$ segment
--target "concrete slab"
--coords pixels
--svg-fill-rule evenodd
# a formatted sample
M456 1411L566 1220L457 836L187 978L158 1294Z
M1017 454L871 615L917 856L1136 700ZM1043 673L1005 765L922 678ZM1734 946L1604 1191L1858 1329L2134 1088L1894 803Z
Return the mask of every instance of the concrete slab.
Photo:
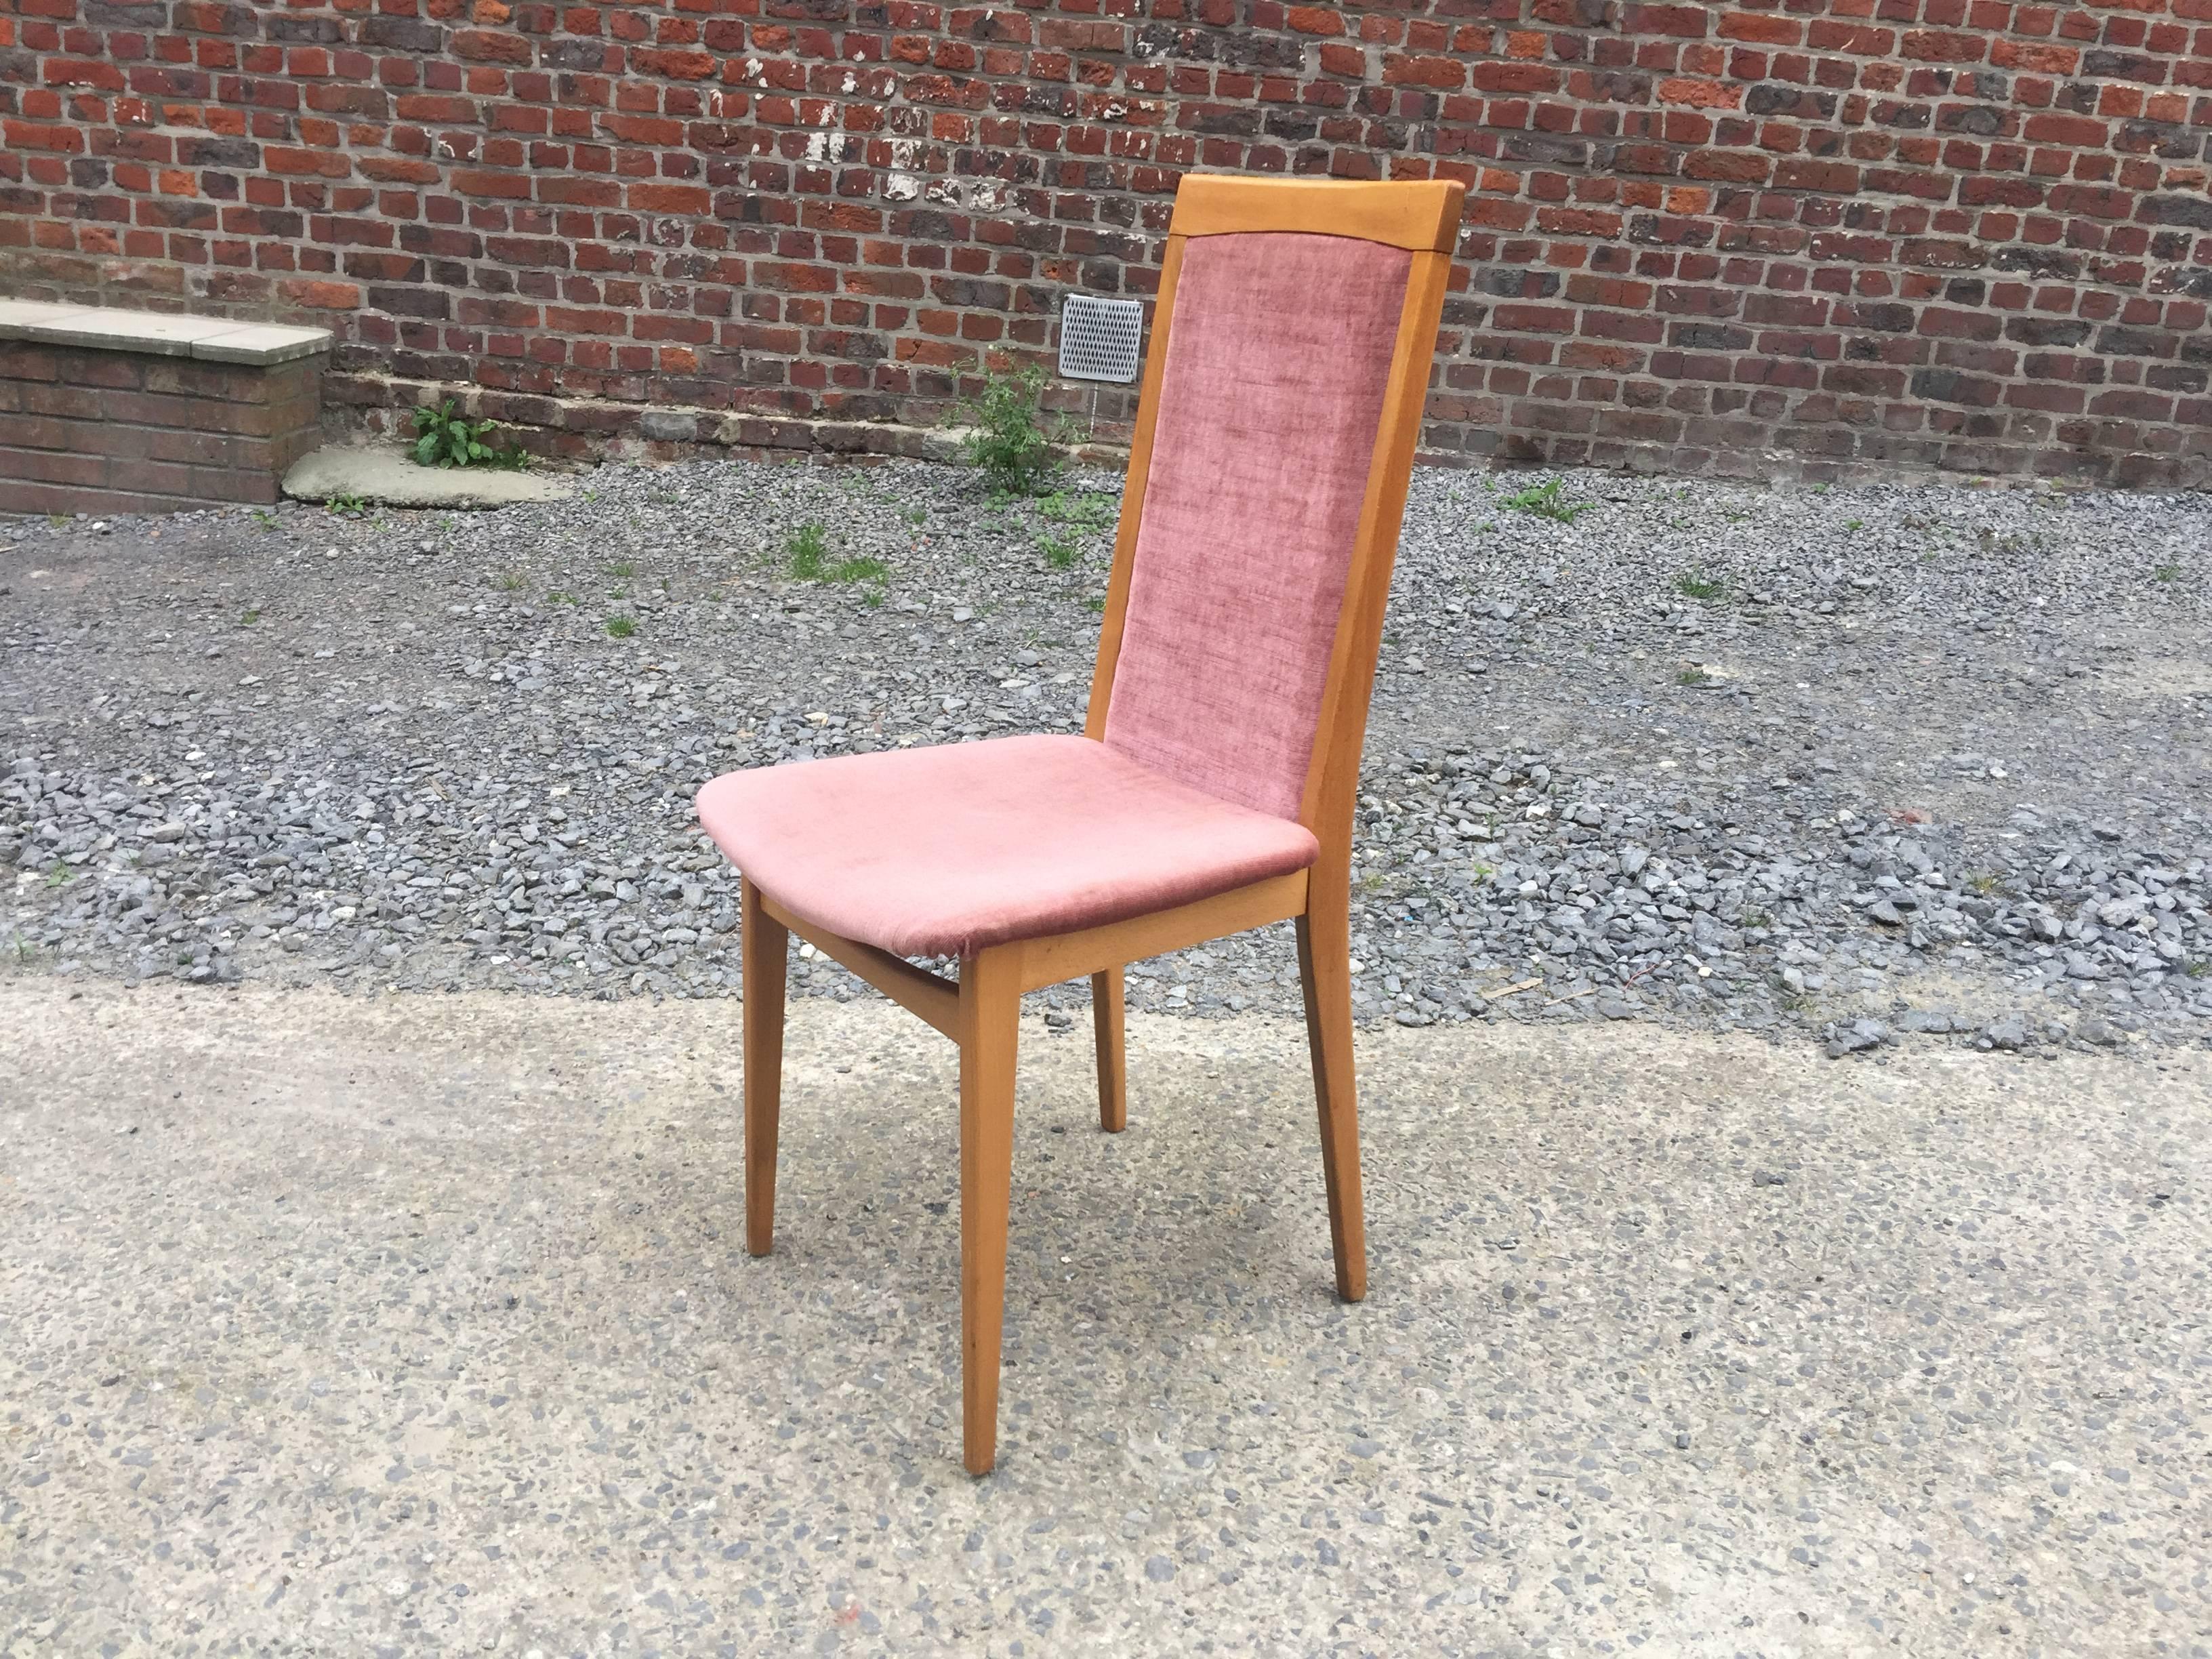
M260 324L235 326L228 331L194 340L190 355L198 360L251 365L272 365L328 351L334 339L331 331L307 327Z
M33 326L78 314L92 308L82 306L12 299L0 299L0 340L27 338Z
M319 502L349 495L370 502L400 507L474 509L564 499L575 493L575 480L565 475L514 471L488 468L441 469L417 465L404 453L395 448L326 447L306 455L288 471L282 483L285 494L296 499Z
M144 313L110 308L91 308L29 323L23 337L41 343L166 356L189 356L195 342L239 331L243 325L235 319Z
M725 1003L161 989L19 976L0 987L0 1651L199 1651L1109 1654L2139 1654L2190 1651L2205 1638L2212 1481L2201 1431L2212 1055L2021 1058L1929 1048L1856 1062L1651 1028L1437 1027L1360 1038L1373 1289L1358 1308L1334 1301L1302 1032L1291 1025L1131 1018L1130 1130L1097 1132L1089 1036L1024 1020L1000 1470L981 1483L958 1471L957 1127L951 1047L883 1003L793 1005L776 1254L756 1261L741 1247L736 1012Z
M0 339L36 339L46 343L168 356L188 356L203 360L251 365L278 364L330 349L334 337L330 330L105 307L15 300L0 300Z

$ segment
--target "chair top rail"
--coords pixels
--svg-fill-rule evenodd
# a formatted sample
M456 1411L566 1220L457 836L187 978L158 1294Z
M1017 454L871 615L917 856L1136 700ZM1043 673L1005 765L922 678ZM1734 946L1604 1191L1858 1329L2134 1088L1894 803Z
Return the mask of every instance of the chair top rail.
M1192 173L1182 179L1168 232L1172 238L1256 233L1301 233L1356 238L1417 252L1451 252L1455 243L1464 186L1448 180L1366 182L1266 179L1240 175Z

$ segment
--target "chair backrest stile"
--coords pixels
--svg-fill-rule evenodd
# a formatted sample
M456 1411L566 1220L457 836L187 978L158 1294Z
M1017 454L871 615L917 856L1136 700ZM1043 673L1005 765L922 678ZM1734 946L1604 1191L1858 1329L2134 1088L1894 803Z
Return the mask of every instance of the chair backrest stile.
M1194 174L1183 179L1169 230L1085 730L1217 793L1304 823L1323 843L1323 879L1347 864L1353 800L1383 617L1464 188L1455 182L1345 184ZM1191 386L1204 386L1231 424L1248 382L1257 403L1306 398L1310 418L1284 434L1300 466L1286 478L1282 571L1253 564L1254 549L1267 534L1265 501L1220 527L1234 547L1220 592L1204 592L1210 548L1164 547L1144 523L1157 469L1171 481L1162 521L1206 522L1191 496L1237 454L1188 459L1189 430L1161 431L1164 392L1183 429L1192 423ZM1254 604L1336 601L1332 625L1254 611L1259 648L1295 659L1280 675L1273 663L1254 664L1253 685L1224 693L1227 708L1250 709L1260 732L1176 731L1178 714L1153 713L1179 647L1206 653L1207 641L1179 641L1139 609L1144 637L1131 641L1140 550L1157 593L1162 571L1188 595L1194 584L1215 623L1238 621L1239 582L1261 578ZM1183 356L1176 354L1177 297L1191 271L1217 305L1240 298L1283 306L1255 321L1251 340L1223 339L1209 318L1188 319ZM1342 363L1343 396L1334 399L1316 376L1328 370L1332 327L1362 359ZM1352 523L1348 450L1375 421ZM1286 304L1291 270L1324 289L1298 295L1323 313L1316 321ZM1190 266L1193 242L1212 237L1265 239L1207 247L1206 267ZM1240 433L1249 463L1265 471L1264 433ZM1306 471L1334 466L1338 475L1300 493ZM1316 238L1371 244L1368 257ZM1249 735L1261 755L1250 761L1237 747ZM1282 365L1281 352L1301 349L1310 361ZM1279 679L1285 707L1265 704ZM1209 655L1217 672L1234 652ZM1267 581L1280 575L1286 589L1270 594ZM1224 352L1237 357L1224 380Z

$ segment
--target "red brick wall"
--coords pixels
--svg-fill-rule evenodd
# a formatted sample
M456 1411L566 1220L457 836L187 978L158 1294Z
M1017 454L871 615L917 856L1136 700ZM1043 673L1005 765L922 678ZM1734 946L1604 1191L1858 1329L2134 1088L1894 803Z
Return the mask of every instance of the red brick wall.
M477 387L489 413L546 427L540 447L579 449L611 434L734 443L909 447L988 357L1043 352L1066 289L1148 294L1176 177L1191 167L1365 177L1457 173L1473 187L1427 434L1437 455L1831 476L1910 466L2155 483L2211 482L2212 0L1809 0L1715 6L1597 0L1413 0L1358 8L1245 0L1034 0L996 9L899 0L671 0L663 5L449 0L0 0L0 291L312 319L339 331L330 400L391 408L431 383Z
M319 443L317 385L323 366L319 356L264 368L69 346L0 341L0 514L160 512L210 503L275 503L285 469Z

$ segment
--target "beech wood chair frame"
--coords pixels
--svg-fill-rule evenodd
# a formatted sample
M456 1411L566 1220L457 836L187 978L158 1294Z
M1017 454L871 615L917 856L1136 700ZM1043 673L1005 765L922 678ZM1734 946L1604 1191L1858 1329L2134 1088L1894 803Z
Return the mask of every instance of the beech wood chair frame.
M1285 920L1295 921L1338 1292L1347 1302L1365 1296L1366 1273L1353 1061L1348 904L1353 816L1361 750L1387 598L1463 193L1458 183L1379 184L1290 182L1194 173L1182 180L1170 222L1086 720L1087 737L1103 739L1127 611L1183 250L1191 237L1255 232L1295 232L1354 237L1410 250L1413 257L1298 818L1321 843L1315 865L1181 906L1102 926L993 946L961 960L957 984L879 949L806 923L747 878L742 884L744 1189L747 1249L757 1257L771 1252L788 938L793 933L955 1041L960 1050L959 1127L963 1465L979 1476L994 1465L1008 1228L1018 1012L1023 994L1087 974L1092 984L1101 1128L1119 1133L1127 1122L1123 971L1125 964Z

